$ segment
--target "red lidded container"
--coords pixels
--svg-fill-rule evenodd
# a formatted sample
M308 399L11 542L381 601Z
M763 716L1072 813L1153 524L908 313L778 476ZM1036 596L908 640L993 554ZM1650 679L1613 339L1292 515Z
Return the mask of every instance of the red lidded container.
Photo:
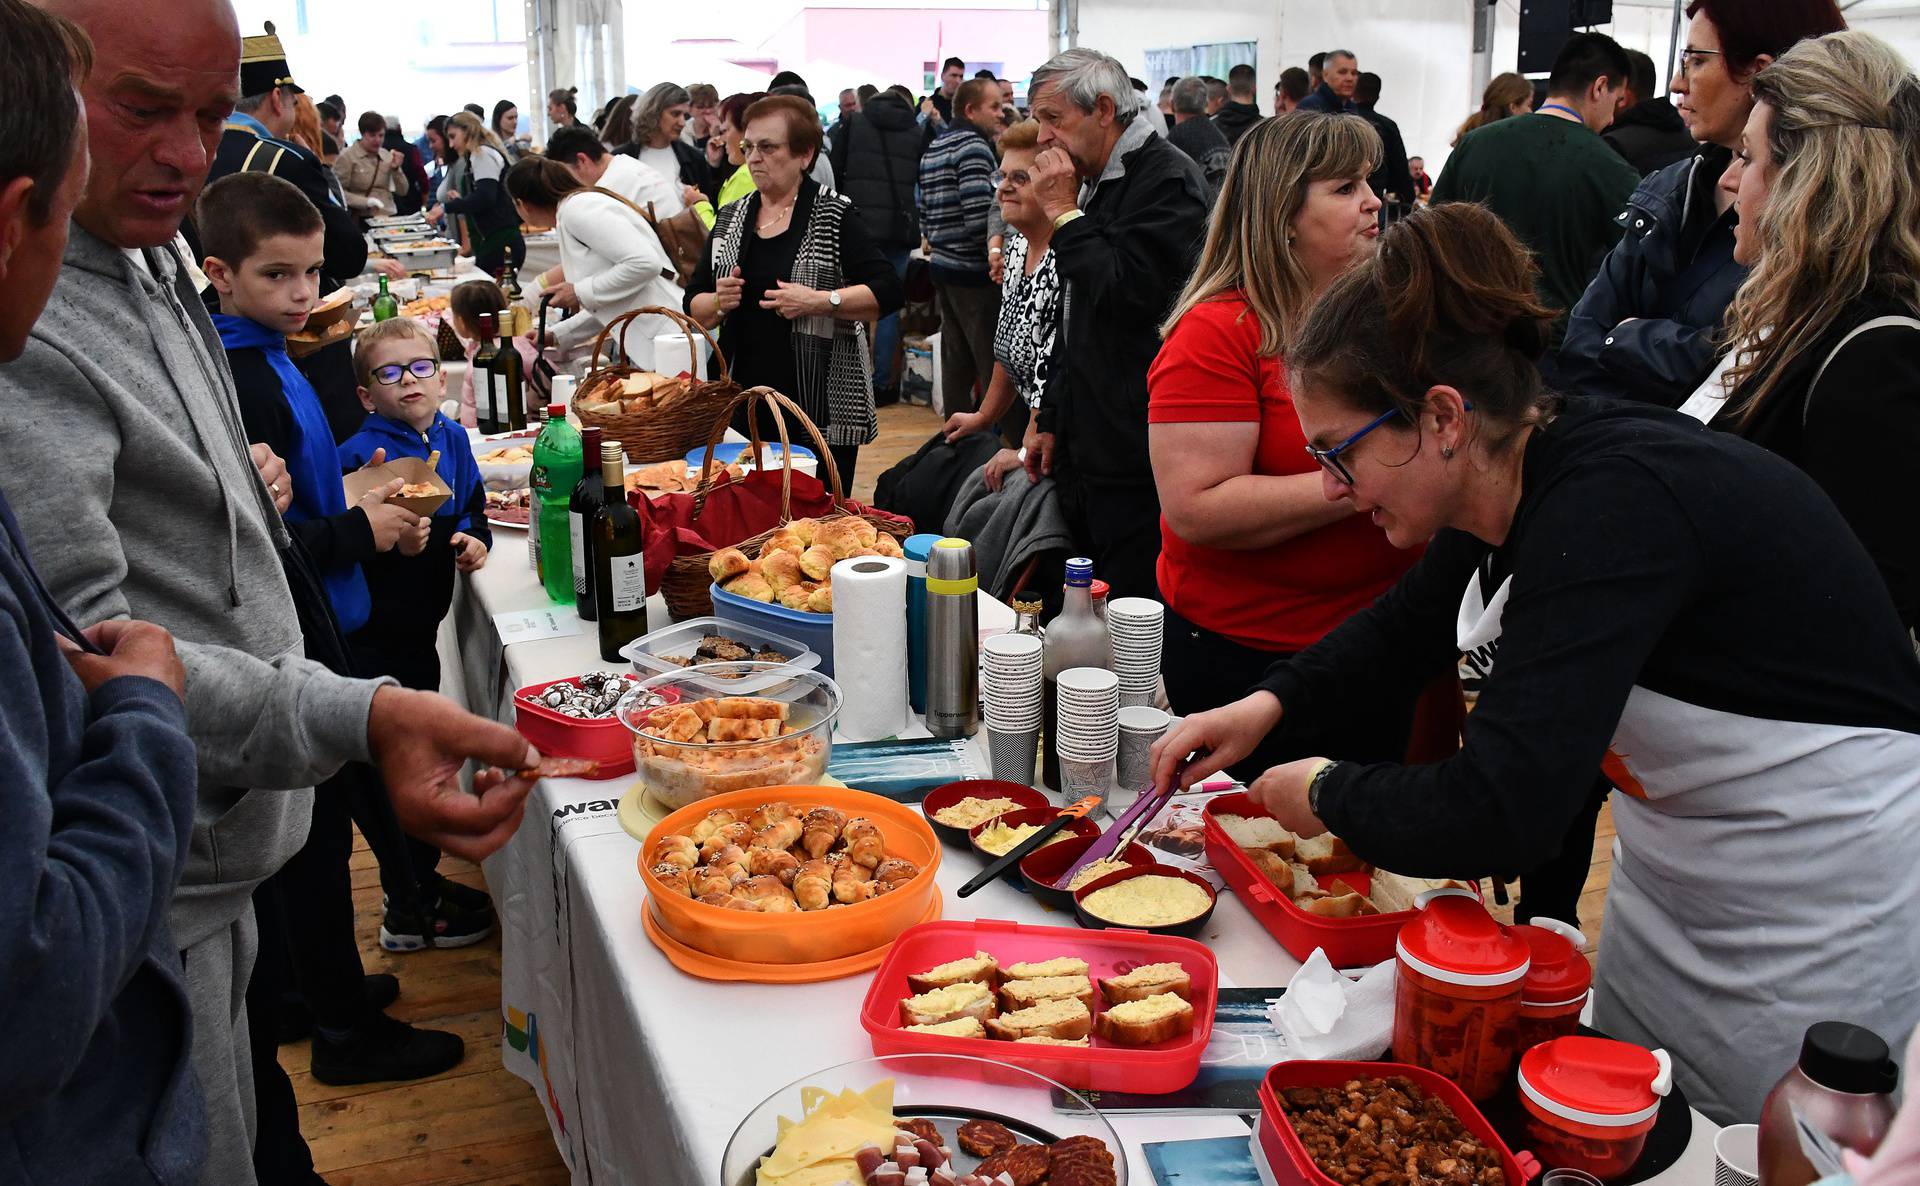
M1528 1116L1526 1129L1534 1153L1548 1167L1578 1169L1605 1181L1625 1175L1639 1159L1672 1081L1672 1061L1664 1050L1650 1051L1628 1043L1594 1036L1561 1037L1535 1046L1521 1057L1518 1079L1521 1099Z
M1475 1102L1494 1096L1514 1063L1517 1022L1530 960L1528 945L1494 920L1477 898L1463 889L1440 889L1420 894L1418 915L1401 928L1396 942L1398 973L1392 1050L1395 1060L1432 1070L1457 1083Z
M1539 1043L1579 1033L1580 1016L1590 993L1593 970L1581 952L1586 940L1577 927L1563 921L1536 916L1530 924L1511 927L1511 932L1527 944L1531 953L1531 965L1523 983L1522 1005L1516 1031L1516 1051L1522 1054Z

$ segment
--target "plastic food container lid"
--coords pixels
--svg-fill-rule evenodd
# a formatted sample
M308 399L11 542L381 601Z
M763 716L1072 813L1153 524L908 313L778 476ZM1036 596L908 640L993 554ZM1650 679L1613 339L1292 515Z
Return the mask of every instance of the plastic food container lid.
M1396 941L1397 956L1409 969L1436 980L1464 986L1494 986L1522 980L1531 965L1528 945L1494 920L1477 898L1467 891L1451 889L1425 892L1418 898L1421 907L1415 917L1402 927Z
M932 548L946 537L935 533L923 533L910 536L903 542L902 547L905 558L911 561L925 562L930 556Z
M1588 1036L1567 1036L1536 1045L1521 1057L1518 1084L1526 1100L1551 1115L1594 1127L1623 1128L1645 1123L1657 1114L1661 1100L1672 1088L1672 1060L1664 1050L1650 1051L1630 1043Z
M1535 917L1531 924L1513 926L1510 931L1529 946L1531 959L1523 991L1523 1004L1546 1007L1571 1004L1583 999L1591 987L1592 969L1580 951L1586 940L1577 927L1559 920Z

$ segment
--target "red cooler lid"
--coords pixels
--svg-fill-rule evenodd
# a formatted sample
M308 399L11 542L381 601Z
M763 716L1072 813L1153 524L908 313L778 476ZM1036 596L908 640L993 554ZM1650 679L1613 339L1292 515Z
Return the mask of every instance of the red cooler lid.
M1630 1043L1588 1036L1567 1036L1538 1044L1521 1056L1518 1081L1525 1098L1546 1112L1582 1124L1603 1127L1628 1127L1652 1119L1658 1112L1661 1098L1670 1092L1672 1080L1671 1059L1664 1050L1650 1051Z
M1495 921L1474 894L1461 889L1442 889L1421 893L1419 914L1400 929L1396 944L1398 957L1407 967L1433 979L1466 986L1493 986L1520 980L1527 972L1531 961L1527 944Z
M1523 1003L1532 1006L1553 1006L1570 1004L1584 997L1591 987L1592 969L1580 951L1585 942L1584 935L1573 925L1554 919L1535 917L1530 924L1513 926L1510 931L1528 945L1531 955L1531 965L1525 980Z

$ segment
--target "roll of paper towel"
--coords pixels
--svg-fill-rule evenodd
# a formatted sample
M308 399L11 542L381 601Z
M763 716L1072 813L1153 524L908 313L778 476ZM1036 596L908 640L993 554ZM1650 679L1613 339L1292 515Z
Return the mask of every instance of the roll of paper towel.
M836 562L831 571L834 606L834 678L843 696L837 732L846 741L873 741L895 736L909 725L906 607L907 571L905 561L894 557L863 557Z
M677 375L687 370L690 361L697 358L690 373L694 379L704 378L709 350L705 337L692 337L693 355L689 355L689 334L664 334L653 338L652 369L657 372L668 375Z

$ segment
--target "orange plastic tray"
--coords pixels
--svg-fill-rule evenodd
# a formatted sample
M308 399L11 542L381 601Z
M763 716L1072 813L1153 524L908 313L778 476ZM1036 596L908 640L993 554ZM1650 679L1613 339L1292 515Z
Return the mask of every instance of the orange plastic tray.
M894 946L891 941L871 951L837 960L798 964L767 964L728 960L693 950L661 932L649 900L642 912L643 931L675 967L695 977L718 981L740 981L776 984L808 983L838 979L868 971L880 965ZM942 903L936 895L922 923L936 921L941 917Z
M704 799L670 814L650 831L642 846L637 866L652 903L649 920L663 935L693 952L736 964L819 965L875 954L911 925L937 915L939 895L935 877L941 858L941 844L919 811L865 791L823 786L778 786L732 792ZM767 915L712 906L669 891L651 874L659 844L666 836L686 833L711 810L729 807L742 815L765 803L783 800L799 806L825 806L870 819L882 830L887 856L909 859L921 867L919 875L897 890L869 901L820 911Z

